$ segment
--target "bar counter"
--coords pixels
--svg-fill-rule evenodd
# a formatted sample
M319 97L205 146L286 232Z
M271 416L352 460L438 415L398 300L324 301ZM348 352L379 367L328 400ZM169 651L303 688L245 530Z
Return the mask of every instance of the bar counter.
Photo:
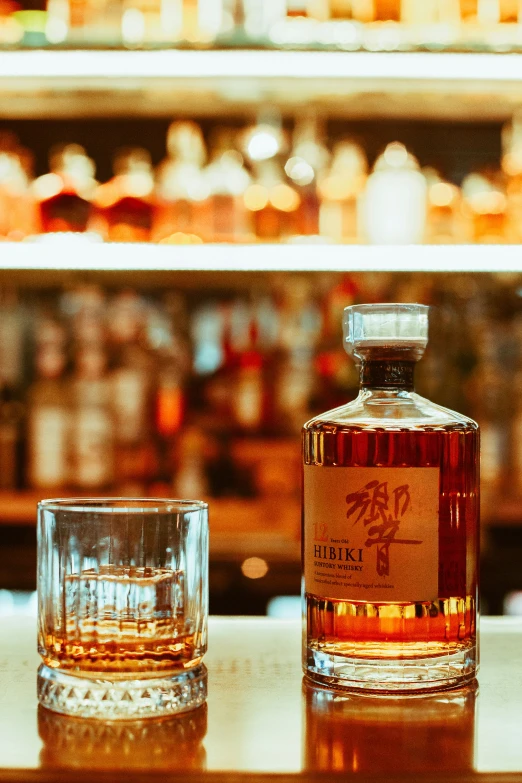
M474 781L512 783L522 780L522 619L490 618L482 619L480 685L421 697L372 697L335 693L303 684L300 662L300 622L258 618L211 618L207 662L209 673L209 695L206 707L169 720L109 723L67 718L37 707L35 683L37 664L35 618L16 616L1 619L0 648L0 782L100 781L135 783L149 781L214 781L218 783L346 780L369 781Z

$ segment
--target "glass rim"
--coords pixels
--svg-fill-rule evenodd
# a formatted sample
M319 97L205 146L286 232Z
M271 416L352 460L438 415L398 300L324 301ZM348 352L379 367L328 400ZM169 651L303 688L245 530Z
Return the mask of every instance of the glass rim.
M73 498L52 498L40 500L37 504L38 510L64 511L75 512L113 514L140 514L163 513L185 513L195 511L207 510L209 505L205 501L190 499L111 497L75 497Z

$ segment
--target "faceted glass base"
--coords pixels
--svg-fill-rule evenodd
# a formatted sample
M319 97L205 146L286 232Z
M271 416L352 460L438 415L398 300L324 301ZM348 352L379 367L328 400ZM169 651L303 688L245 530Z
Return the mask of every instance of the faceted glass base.
M443 655L421 658L382 658L374 659L335 655L308 648L306 652L306 660L305 673L309 679L322 685L349 691L375 693L417 693L442 690L464 685L474 680L478 669L476 659L476 649L474 645L465 649Z
M143 679L113 680L107 678L91 679L56 670L42 664L38 670L37 685L38 699L41 705L55 712L78 717L111 720L127 719L132 720L149 717L153 718L182 713L196 708L205 702L207 695L207 670L203 664L175 675Z

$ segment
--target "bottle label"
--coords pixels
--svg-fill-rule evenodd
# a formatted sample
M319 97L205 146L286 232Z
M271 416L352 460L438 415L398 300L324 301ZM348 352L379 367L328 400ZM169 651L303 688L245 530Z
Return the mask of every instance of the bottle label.
M304 571L306 592L327 598L362 602L418 602L435 600L438 595L439 549L439 468L388 468L332 467L304 465Z
M67 444L69 424L69 418L66 410L60 407L53 407L41 406L34 411L31 423L30 440L32 451L32 459L31 482L35 487L60 486L64 484L67 478Z

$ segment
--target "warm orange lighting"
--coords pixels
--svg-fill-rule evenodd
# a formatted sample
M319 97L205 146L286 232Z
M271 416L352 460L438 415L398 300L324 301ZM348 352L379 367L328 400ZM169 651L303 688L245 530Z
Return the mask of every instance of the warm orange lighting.
M470 200L471 205L474 211L479 214L502 214L505 210L507 205L507 201L504 194L495 190L475 194Z
M449 206L452 202L455 196L456 189L451 184L443 182L438 182L431 186L429 190L429 197L430 201L434 206L441 207Z
M280 211L289 212L295 211L299 206L300 202L300 198L296 191L289 186L283 183L280 183L270 190L270 201L273 206Z
M169 388L161 389L157 400L156 423L157 429L160 435L167 437L174 435L178 432L183 422L184 404L184 399L180 387L174 385Z
M244 576L250 579L258 579L263 577L268 573L269 567L267 563L264 559L256 557L252 557L246 559L241 566L241 570Z
M332 174L333 175L323 178L319 184L318 189L321 196L324 200L337 201L346 200L355 196L361 189L365 178L359 177L350 178L345 175Z
M203 244L203 240L198 236L194 234L181 232L176 232L160 240L159 244L177 244L182 245L199 244Z
M41 201L51 198L61 192L63 181L61 177L54 173L48 173L36 179L33 185L33 190L37 199Z
M253 184L246 189L244 196L245 207L251 211L259 211L263 209L268 205L269 195L267 188L258 184Z

